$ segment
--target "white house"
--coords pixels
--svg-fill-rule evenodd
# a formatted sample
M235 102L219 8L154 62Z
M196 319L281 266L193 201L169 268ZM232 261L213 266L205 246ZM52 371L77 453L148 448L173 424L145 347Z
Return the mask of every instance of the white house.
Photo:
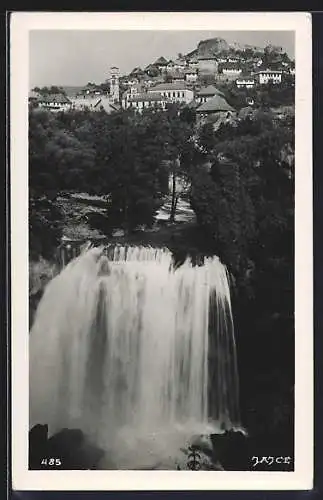
M69 98L62 94L49 94L45 96L40 97L38 101L38 106L41 108L47 109L53 111L66 111L72 108L72 103Z
M246 77L248 76L242 77L242 76L236 80L236 84L237 88L252 88L254 87L256 82L254 77Z
M221 70L223 77L230 80L235 79L241 75L242 71L242 69L238 64L230 62L228 62L221 65Z
M189 68L185 70L184 75L185 81L188 83L194 83L196 82L198 78L198 74L196 69L190 68Z
M155 86L148 89L148 94L160 94L167 99L172 102L179 102L187 104L193 100L194 94L192 90L187 87L185 83L162 83L164 84L159 84Z
M145 88L145 85L139 84L135 84L131 86L122 94L121 98L121 102L122 108L126 109L128 106L127 102L129 98L144 92Z
M261 70L255 73L259 81L259 84L266 84L271 83L276 84L280 84L282 80L282 71L280 70L271 70L267 69L265 70Z
M159 93L155 93L151 94L148 92L143 93L139 93L135 95L129 97L126 102L126 108L133 108L140 112L144 109L160 107L165 110L166 104L170 101L166 97Z

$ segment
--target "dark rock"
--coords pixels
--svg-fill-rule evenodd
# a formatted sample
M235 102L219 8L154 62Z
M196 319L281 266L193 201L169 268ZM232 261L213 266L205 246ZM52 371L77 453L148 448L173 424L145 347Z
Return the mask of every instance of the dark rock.
M46 456L47 452L48 425L36 424L29 432L29 469L35 469L40 468L42 458Z
M38 424L29 431L29 468L34 470L47 469L56 469L73 470L78 469L85 470L98 468L98 465L104 454L102 450L90 443L82 431L78 429L63 429L48 439L48 426Z

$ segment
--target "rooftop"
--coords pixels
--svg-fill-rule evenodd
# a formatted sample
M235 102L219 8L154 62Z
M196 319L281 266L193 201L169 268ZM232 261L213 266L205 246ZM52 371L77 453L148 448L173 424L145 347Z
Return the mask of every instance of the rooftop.
M152 86L150 90L149 88L149 92L155 91L159 91L178 90L183 90L188 89L187 85L185 83L175 82L173 83L164 83L158 84L153 87Z
M156 60L154 64L157 65L166 65L168 63L166 59L162 56Z
M274 73L278 74L277 73L281 74L282 72L282 70L263 69L261 69L254 73L255 74L270 74Z
M210 99L197 108L197 112L209 112L228 111L234 111L234 110L227 102L224 98L218 95L216 95Z
M218 95L224 97L224 94L214 86L213 85L209 85L200 89L197 95L200 96L209 96Z
M216 58L214 55L199 55L197 59L200 60L214 60L215 62Z
M238 70L242 68L238 62L232 62L228 61L220 64L220 67L224 69L231 70Z
M66 104L71 103L71 102L69 98L62 94L49 94L45 96L42 96L39 100L43 101L41 102L52 103Z
M165 101L166 99L165 97L160 94L155 93L153 94L149 94L148 92L146 93L135 94L134 96L131 96L128 98L129 102L148 101Z

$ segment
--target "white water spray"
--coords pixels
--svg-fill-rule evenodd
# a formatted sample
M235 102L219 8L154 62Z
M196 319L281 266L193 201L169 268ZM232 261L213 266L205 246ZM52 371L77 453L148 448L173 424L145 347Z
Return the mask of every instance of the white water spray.
M169 250L143 247L115 247L106 251L101 248L88 249L72 261L49 283L39 304L30 336L30 426L40 423L48 423L51 434L65 427L82 429L101 447L112 451L118 468L130 468L143 467L173 454L183 445L183 435L186 439L195 434L207 434L224 424L235 425L239 423L238 400L238 380L229 288L226 269L216 257L206 259L203 266L193 266L189 260L175 270Z

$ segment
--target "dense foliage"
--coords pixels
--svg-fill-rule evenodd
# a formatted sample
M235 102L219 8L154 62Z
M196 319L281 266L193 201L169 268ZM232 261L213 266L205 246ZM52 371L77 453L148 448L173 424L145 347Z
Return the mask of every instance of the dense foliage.
M292 439L289 429L292 420L293 402L294 358L293 347L294 315L294 127L293 117L279 123L274 122L265 114L260 114L254 121L246 119L236 127L223 125L217 133L212 135L210 123L203 126L200 136L208 161L204 169L195 167L192 176L191 199L200 224L208 235L210 248L226 263L233 274L236 286L233 300L239 352L242 398L242 404L252 396L255 408L262 407L262 415L256 415L249 406L244 419L254 426L263 426L267 429L283 422L286 439ZM264 385L258 386L260 377ZM256 403L261 398L262 404Z
M112 228L121 227L129 234L139 225L151 226L171 180L172 215L175 214L178 195L178 177L186 178L190 185L190 199L197 218L195 241L187 240L183 243L184 250L189 253L193 246L205 253L216 253L228 267L235 284L232 297L237 334L241 381L241 398L244 421L254 429L278 425L282 429L291 429L293 402L294 358L293 354L294 300L294 124L293 117L277 120L265 109L254 116L231 124L224 124L215 132L211 123L197 124L193 111L172 106L167 111L147 110L140 115L130 111L122 111L107 115L104 111L95 113L74 111L54 114L32 110L29 119L30 244L31 254L48 256L58 244L63 222L55 201L59 195L77 191L106 196L107 234Z
M140 116L131 111L127 112L122 111L107 115L104 111L95 113L87 112L73 112L52 114L36 110L30 112L29 131L29 169L31 220L37 219L39 214L32 210L36 202L46 200L48 209L50 203L54 202L58 195L70 192L86 192L90 194L106 195L107 203L107 229L122 228L126 231L131 231L139 225L152 226L157 211L168 188L169 175L173 176L173 204L176 209L176 177L181 171L181 154L187 143L192 132L193 123L192 114L187 110L181 112L175 105L164 112L160 110L146 111ZM31 226L32 236L37 225L35 221ZM52 213L48 220L52 220Z

